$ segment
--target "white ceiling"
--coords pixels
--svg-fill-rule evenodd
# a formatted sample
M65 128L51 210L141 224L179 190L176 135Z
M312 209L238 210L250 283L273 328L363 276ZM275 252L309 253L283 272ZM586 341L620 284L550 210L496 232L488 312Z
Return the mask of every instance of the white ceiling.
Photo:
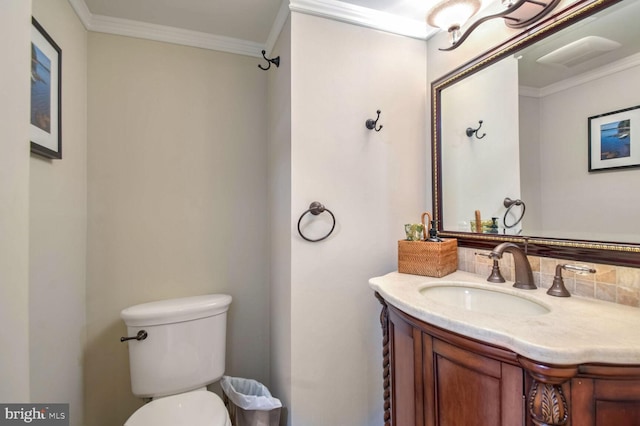
M87 28L91 30L153 39L209 48L223 50L260 57L260 49L270 50L281 27L285 22L289 9L331 18L418 38L427 38L436 31L426 25L425 19L426 13L438 0L140 0L69 0Z

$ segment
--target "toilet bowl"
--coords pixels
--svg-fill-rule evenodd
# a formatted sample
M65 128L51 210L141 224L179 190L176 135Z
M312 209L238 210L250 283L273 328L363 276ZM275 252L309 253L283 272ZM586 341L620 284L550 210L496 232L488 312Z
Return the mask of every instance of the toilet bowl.
M221 399L214 393L204 390L197 390L153 400L139 409L126 421L124 426L194 426L232 426L226 409Z
M152 399L129 417L124 426L231 426L227 410L219 396L206 390L206 385L219 381L224 373L226 342L226 318L232 296L217 294L200 296L165 300L136 305L122 310L121 317L127 326L128 337L122 338L129 344L129 357L132 392L136 397Z

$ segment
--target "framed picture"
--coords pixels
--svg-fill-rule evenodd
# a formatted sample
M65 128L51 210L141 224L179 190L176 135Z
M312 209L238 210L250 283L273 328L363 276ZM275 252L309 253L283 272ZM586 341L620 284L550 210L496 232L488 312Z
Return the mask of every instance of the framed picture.
M640 167L640 105L611 112L588 118L589 144L589 172L634 167Z
M31 88L30 129L31 152L52 159L62 159L61 130L61 50L40 24L32 17L31 54Z

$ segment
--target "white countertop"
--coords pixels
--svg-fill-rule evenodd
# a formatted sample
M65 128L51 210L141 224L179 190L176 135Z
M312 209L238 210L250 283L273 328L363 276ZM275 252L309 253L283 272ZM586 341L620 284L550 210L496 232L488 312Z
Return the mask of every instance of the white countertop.
M389 303L415 318L450 331L508 349L527 358L544 363L560 365L573 365L587 363L640 364L640 309L597 300L573 296L568 298L554 297L546 294L546 289L520 290L512 287L513 281L500 284L489 283L482 277L461 270L440 279L394 272L369 280L370 287L376 291ZM506 315L499 312L479 313L433 301L419 292L425 288L444 284L462 284L483 289L504 291L534 301L548 308L550 312L537 315Z

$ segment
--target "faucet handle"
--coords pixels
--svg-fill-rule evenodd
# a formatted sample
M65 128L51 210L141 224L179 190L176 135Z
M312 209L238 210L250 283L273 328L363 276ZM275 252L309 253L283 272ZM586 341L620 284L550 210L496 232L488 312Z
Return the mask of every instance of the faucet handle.
M582 275L585 274L592 273L596 273L597 271L596 270L585 265L569 264L563 264L565 265L560 265L563 269L572 271Z
M552 285L547 292L547 294L558 297L569 297L571 296L570 292L566 289L562 275L562 270L569 270L575 272L579 274L596 273L596 270L587 266L581 265L561 264L556 265L556 271Z
M506 281L501 274L499 267L499 263L498 262L499 256L497 256L493 253L488 254L475 252L475 255L486 257L493 260L493 264L491 273L487 280L488 282L499 283L503 283Z

